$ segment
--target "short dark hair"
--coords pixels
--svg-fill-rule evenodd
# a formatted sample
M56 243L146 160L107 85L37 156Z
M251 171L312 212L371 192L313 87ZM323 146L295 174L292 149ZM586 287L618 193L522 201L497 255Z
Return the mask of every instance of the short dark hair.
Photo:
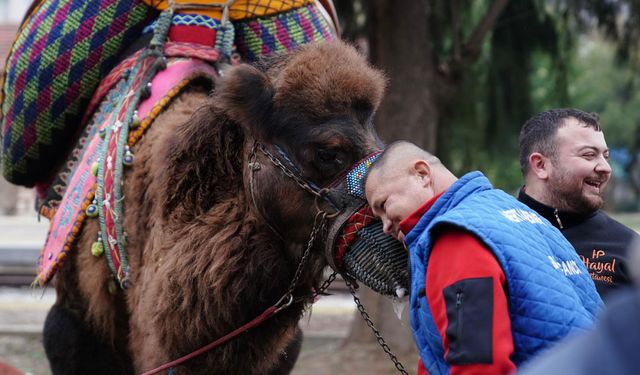
M559 128L565 125L565 120L569 118L573 118L597 131L602 131L598 120L598 115L594 113L589 113L578 109L570 108L558 108L542 112L532 117L522 126L519 138L519 160L522 173L524 177L528 173L529 167L528 159L532 153L538 152L546 156L553 157L556 151L555 144L555 136Z

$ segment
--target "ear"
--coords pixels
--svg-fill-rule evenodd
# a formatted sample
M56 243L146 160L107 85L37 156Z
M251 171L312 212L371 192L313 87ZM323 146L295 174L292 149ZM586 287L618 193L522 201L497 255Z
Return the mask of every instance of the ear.
M529 173L533 174L539 179L544 180L548 179L549 175L549 169L551 165L550 160L546 157L540 153L535 152L530 155L528 159L529 165Z
M424 160L419 160L414 163L413 167L413 171L416 177L421 179L423 186L426 187L431 184L431 166Z
M229 118L241 125L246 132L256 138L263 139L273 110L273 101L275 90L267 75L256 68L245 63L228 69L218 84L214 95L220 108L224 110Z

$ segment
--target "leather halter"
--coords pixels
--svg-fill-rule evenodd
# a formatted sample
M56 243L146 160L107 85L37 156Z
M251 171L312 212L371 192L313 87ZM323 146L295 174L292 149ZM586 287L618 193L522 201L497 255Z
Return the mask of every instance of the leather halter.
M335 200L336 194L332 194L331 190L327 188L320 188L314 183L301 176L300 170L293 162L282 148L275 144L278 154L282 156L279 157L268 151L264 145L256 140L254 142L250 153L248 166L249 170L249 188L252 202L258 214L272 231L281 239L284 240L284 236L274 227L268 219L267 214L258 206L255 191L254 173L262 169L262 165L257 160L257 151L260 151L272 164L278 168L288 177L294 180L300 188L315 196L315 205L317 213L324 212L328 219L335 217L341 212L340 203ZM319 207L319 199L324 200L335 211L332 213L327 213Z
M335 219L326 229L324 250L327 261L333 270L342 273L344 268L336 258L336 250L342 232L349 220L360 212L367 203L362 193L356 193L353 186L349 187L348 176L373 156L379 154L379 151L370 154L362 160L354 165L350 171L339 176L325 188L320 188L302 177L300 171L283 150L279 146L275 146L278 151L279 157L268 151L263 144L256 140L252 147L249 159L249 187L252 201L257 213L267 225L280 239L284 240L284 236L275 228L271 224L266 213L261 210L257 203L255 191L254 173L262 168L261 164L257 161L257 153L258 149L264 155L287 176L295 181L299 187L315 196L316 213L326 212L319 207L319 199L325 200L335 212L326 215L326 219Z

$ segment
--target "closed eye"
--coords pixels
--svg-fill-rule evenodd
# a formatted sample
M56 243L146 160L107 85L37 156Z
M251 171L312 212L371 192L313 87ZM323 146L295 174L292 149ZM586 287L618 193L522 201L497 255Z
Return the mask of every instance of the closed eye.
M318 150L317 155L319 161L323 163L340 163L341 161L338 157L338 153L336 150L325 148L323 148Z
M386 198L385 200L376 202L375 203L373 206L373 207L378 214L381 214L385 212Z

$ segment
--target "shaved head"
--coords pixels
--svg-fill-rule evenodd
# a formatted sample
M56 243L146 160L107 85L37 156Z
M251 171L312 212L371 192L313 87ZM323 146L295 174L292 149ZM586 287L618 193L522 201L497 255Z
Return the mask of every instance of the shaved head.
M369 169L365 179L364 189L367 200L374 214L382 220L384 232L402 241L404 235L400 229L400 223L420 206L436 195L447 189L457 178L446 169L437 157L410 142L404 141L400 141L390 144Z
M387 174L391 168L395 168L399 165L406 165L409 169L411 160L423 159L433 165L440 164L440 160L434 155L424 150L411 142L405 141L396 141L387 146L380 156L367 171L367 175L365 178L365 185L372 172L376 172L381 177Z

